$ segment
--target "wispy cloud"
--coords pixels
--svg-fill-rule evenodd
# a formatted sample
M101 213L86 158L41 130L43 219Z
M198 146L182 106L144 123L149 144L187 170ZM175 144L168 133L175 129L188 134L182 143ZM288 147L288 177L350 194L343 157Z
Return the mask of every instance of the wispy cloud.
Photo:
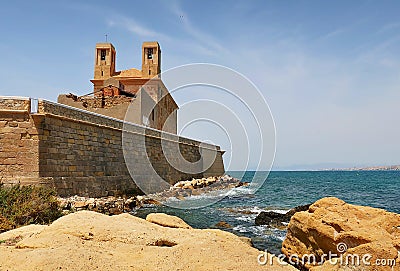
M400 22L392 22L394 23L390 23L385 25L380 29L379 30L377 33L385 33L390 31L397 30L400 28Z
M167 35L163 34L148 27L134 19L133 18L122 15L118 12L110 8L109 7L107 17L109 17L106 21L107 26L112 27L117 27L122 28L130 32L143 38L170 39ZM85 3L77 2L72 2L67 5L62 4L64 8L76 10L82 12L88 12L95 13L99 16L104 16L104 9L99 8L97 5L93 5ZM109 14L113 14L110 16L108 16Z
M337 38L343 35L349 34L349 33L357 31L357 29L364 28L367 23L368 25L369 21L369 20L365 18L362 18L357 20L350 24L345 24L337 25L339 26L335 29L327 33L322 35L319 40L324 40L333 39Z
M345 33L346 31L346 29L344 28L340 28L338 29L337 29L326 34L321 37L320 40L326 40L332 38L334 38L340 35Z
M126 16L117 15L119 16L115 16L115 18L107 20L107 25L110 27L121 27L130 32L143 38L154 38L167 40L170 38L164 34L158 32L143 25L131 18L125 17Z
M173 15L179 17L181 24L177 27L182 27L185 33L188 38L171 37L147 26L143 23L136 20L130 17L125 16L116 13L110 18L106 22L109 27L116 27L124 29L142 38L155 39L173 44L180 47L184 45L193 49L199 54L211 56L225 52L226 54L226 50L217 39L208 33L201 30L193 24L188 13L183 9L178 1L170 1L166 7Z
M361 54L357 57L356 61L360 63L383 64L385 65L389 63L386 61L381 62L381 60L387 58L392 57L396 55L397 47L400 41L400 35L396 35L375 44L369 48L365 48ZM399 64L397 59L391 59L390 62L391 64L388 66L395 66L392 64L396 63Z
M169 4L170 11L181 19L185 32L195 39L197 43L199 43L202 48L210 48L209 52L210 51L219 50L217 51L221 52L225 49L214 37L207 33L201 30L193 25L187 12L185 12L178 1L171 1Z

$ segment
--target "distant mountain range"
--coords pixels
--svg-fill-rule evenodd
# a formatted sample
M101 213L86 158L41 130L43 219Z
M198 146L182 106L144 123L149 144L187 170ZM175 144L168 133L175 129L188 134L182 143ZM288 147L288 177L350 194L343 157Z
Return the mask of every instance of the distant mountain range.
M400 170L400 165L373 166L369 166L368 164L362 164L356 165L341 163L320 163L318 164L310 164L294 165L283 167L273 167L271 171L387 171Z
M389 166L379 166L361 167L343 168L337 168L325 169L323 170L327 170L346 171L385 171L400 170L400 165L393 165Z

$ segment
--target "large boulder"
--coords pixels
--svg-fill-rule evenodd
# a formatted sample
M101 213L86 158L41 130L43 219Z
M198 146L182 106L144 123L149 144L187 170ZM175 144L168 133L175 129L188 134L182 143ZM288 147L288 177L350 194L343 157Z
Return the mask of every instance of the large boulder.
M300 266L315 271L352 270L400 270L400 222L400 215L379 209L348 204L339 199L331 197L319 200L309 207L308 211L296 212L290 221L286 238L282 246L282 252L295 263L297 255L300 260L298 262Z
M50 225L37 228L21 228L17 234L0 235L0 239L12 237L18 234L22 240L0 244L0 270L22 270L26 271L35 270L100 270L104 271L119 270L165 271L170 270L241 270L245 271L260 270L272 270L276 271L295 270L293 267L280 265L274 257L271 265L259 265L258 259L261 252L254 248L234 234L214 229L193 229L165 227L128 214L109 216L89 211L80 211L63 217L57 220ZM24 234L24 229L29 230L30 234ZM272 259L270 254L267 259Z

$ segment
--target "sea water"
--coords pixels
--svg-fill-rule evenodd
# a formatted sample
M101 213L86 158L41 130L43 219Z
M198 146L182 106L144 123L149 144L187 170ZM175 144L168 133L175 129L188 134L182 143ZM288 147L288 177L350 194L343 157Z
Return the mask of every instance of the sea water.
M166 206L153 206L140 209L136 211L135 215L143 217L152 212L162 212L180 217L195 228L213 228L216 223L223 220L233 227L224 229L237 235L250 237L257 248L279 254L282 242L286 234L286 230L273 228L266 226L255 226L254 221L256 216L262 211L272 210L283 213L296 206L312 203L321 198L331 196L337 197L349 203L380 208L393 212L400 213L400 171L281 171L271 171L261 187L254 194L251 189L244 187L234 189L228 196L213 204L202 208L192 210L176 209ZM227 172L234 177L241 177L242 182L251 182L256 172L252 171L245 172ZM267 176L267 172L257 172L263 177ZM193 198L188 200L197 200Z

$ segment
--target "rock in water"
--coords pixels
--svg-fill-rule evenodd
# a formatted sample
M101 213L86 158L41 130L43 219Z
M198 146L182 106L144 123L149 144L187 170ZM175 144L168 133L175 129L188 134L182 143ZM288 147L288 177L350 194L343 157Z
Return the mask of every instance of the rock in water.
M296 213L300 211L304 211L308 210L308 209L311 204L307 204L309 205L304 205L296 207L283 214L282 213L274 212L275 211L261 212L255 219L255 225L268 225L272 227L280 228L285 225L281 224L284 223L289 223L290 220L292 216Z
M283 214L271 211L267 211L269 212L261 212L255 219L255 225L268 225L274 227L278 224L282 223L283 222L288 222L290 218L287 217L286 214Z
M214 227L221 228L232 228L232 226L228 223L224 221L220 221L214 225L216 226Z
M339 199L330 197L319 200L310 206L309 211L296 212L290 221L286 238L282 246L282 252L288 257L297 254L301 260L304 256L306 261L299 265L313 271L366 270L400 270L400 260L399 256L400 244L400 215L375 208L359 206L348 204ZM317 262L325 262L321 265L308 263L308 255L314 255ZM328 253L337 254L330 262L326 261ZM376 260L385 259L385 267L381 263L378 267ZM363 262L362 257L368 254L372 257ZM361 262L356 262L359 257ZM389 260L392 266L388 266Z
M298 206L290 210L286 213L286 216L289 217L289 221L291 217L296 213L302 211L307 211L311 205L312 204L308 204L304 205Z

